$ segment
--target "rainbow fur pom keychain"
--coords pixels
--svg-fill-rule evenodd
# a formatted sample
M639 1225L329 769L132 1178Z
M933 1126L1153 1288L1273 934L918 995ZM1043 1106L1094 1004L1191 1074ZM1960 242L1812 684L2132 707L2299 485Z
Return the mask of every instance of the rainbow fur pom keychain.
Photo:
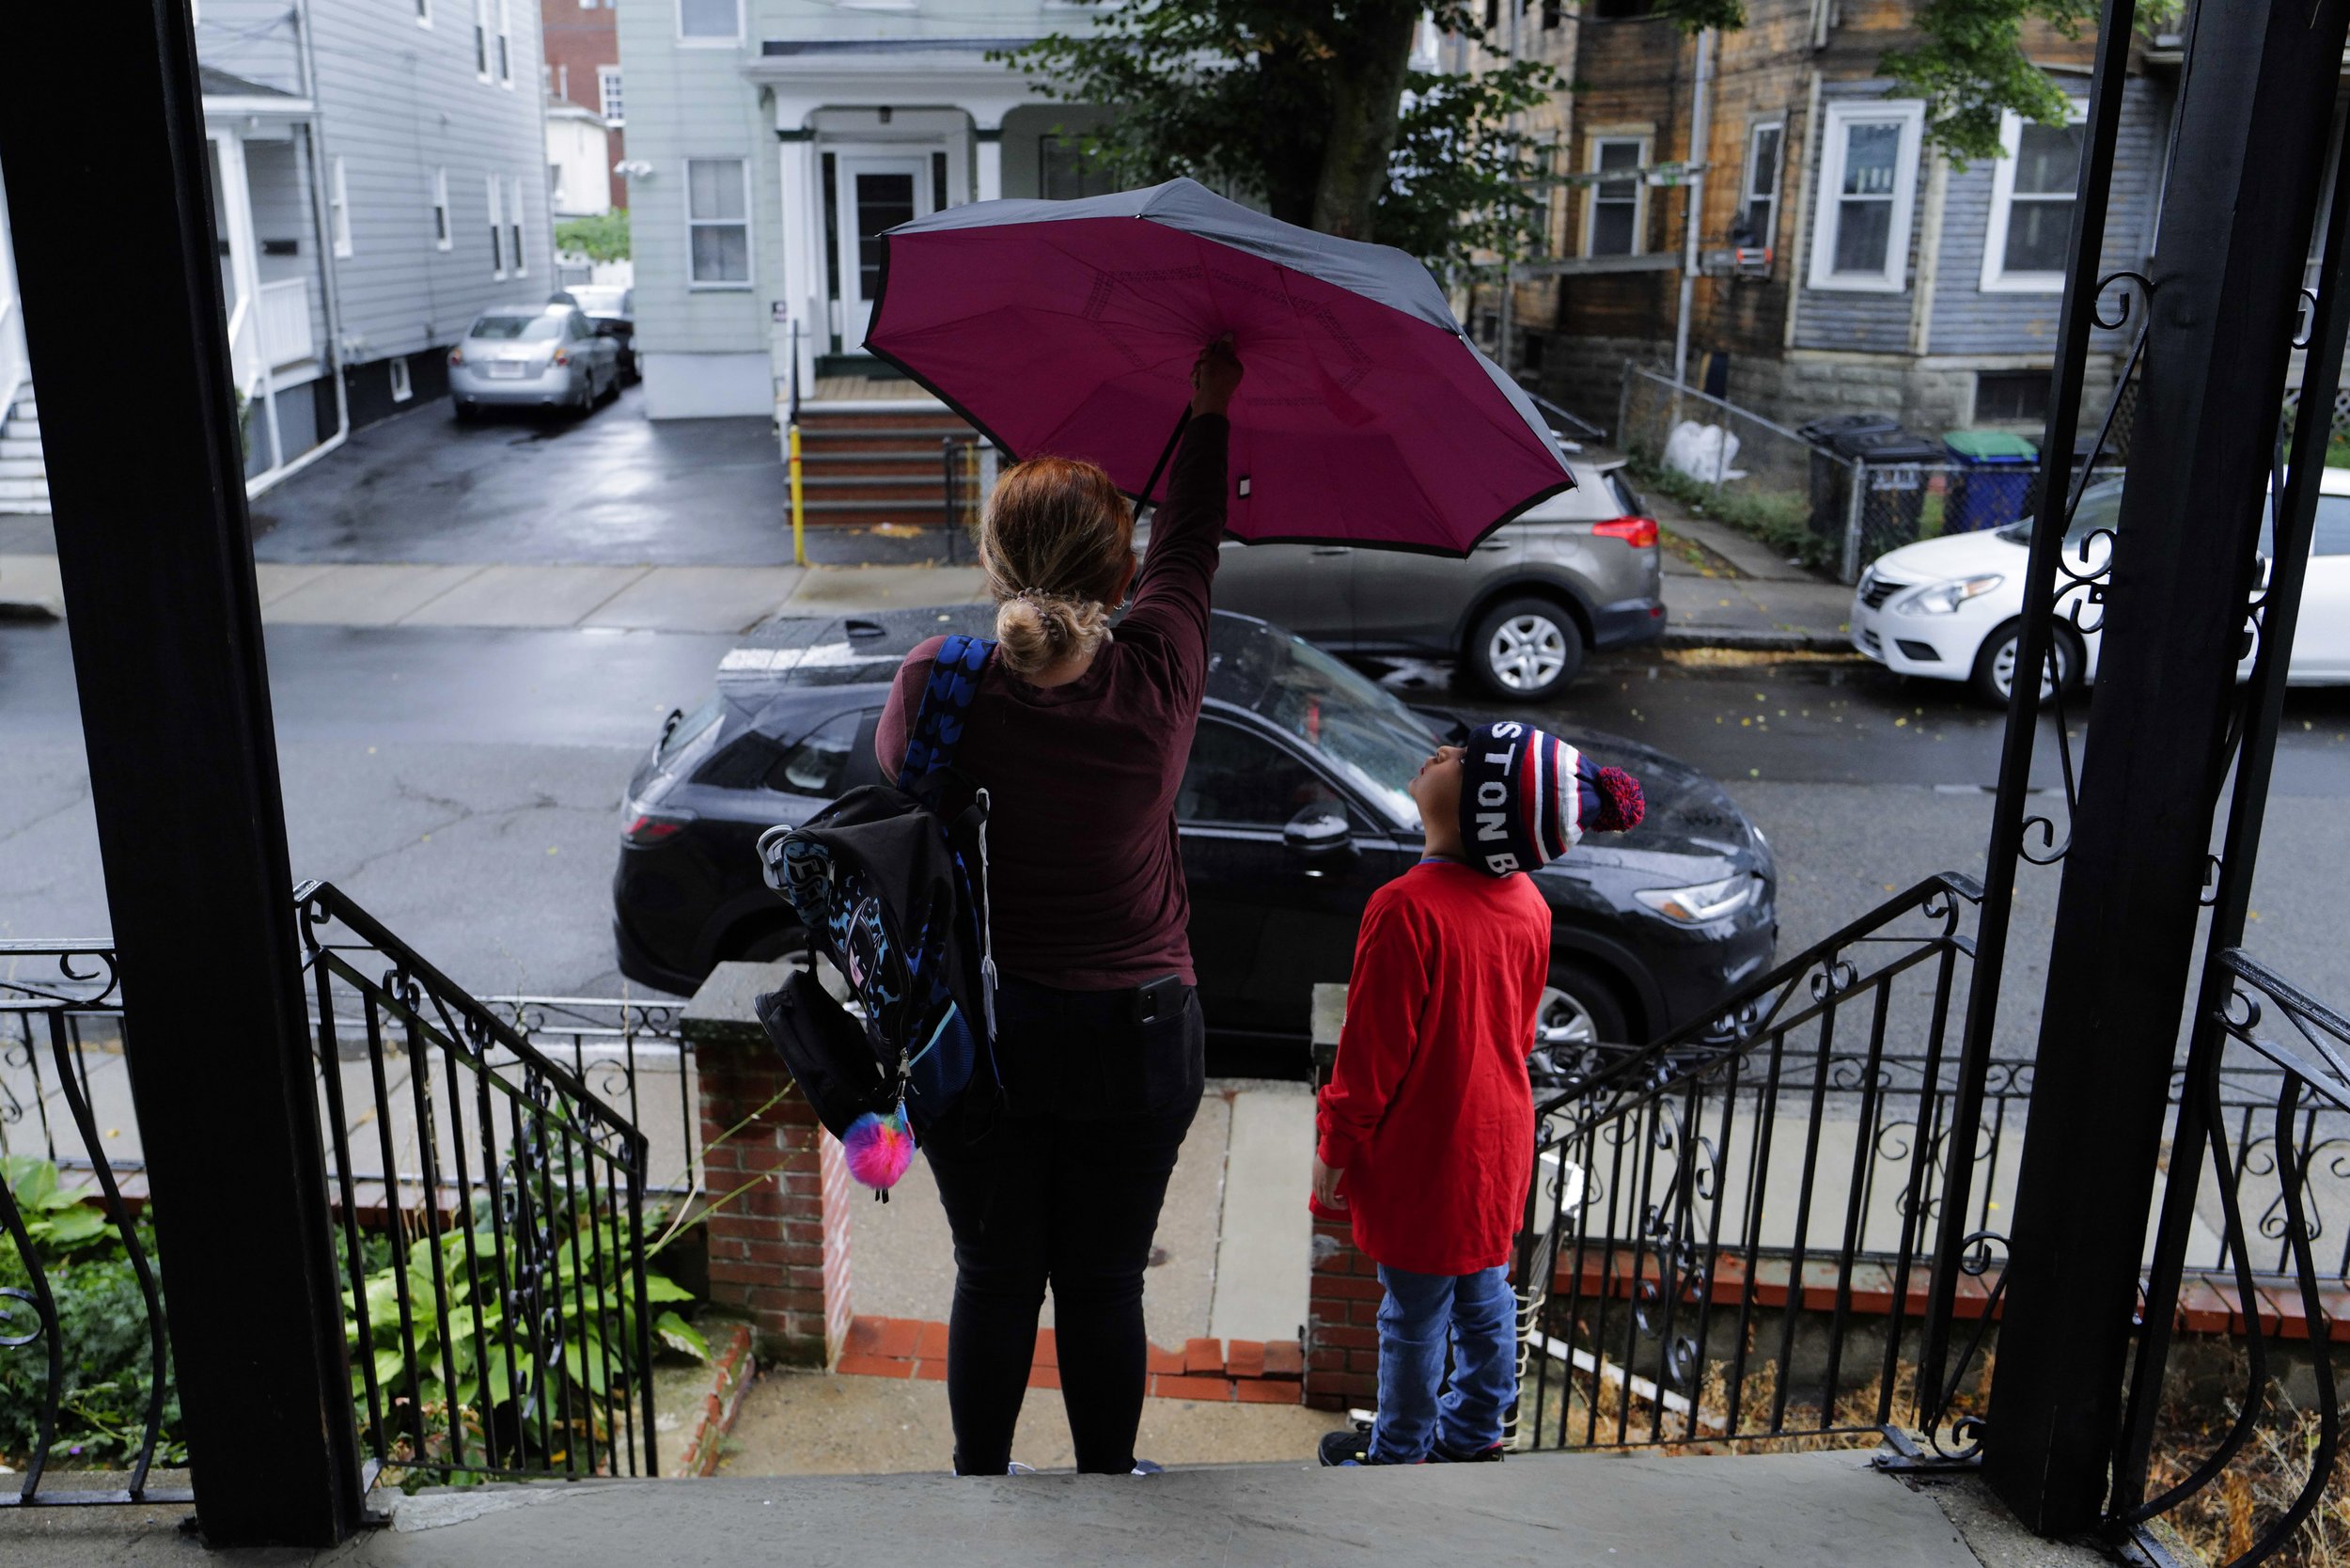
M871 1112L861 1114L851 1125L841 1141L848 1169L854 1181L874 1190L881 1200L886 1202L889 1189L906 1173L916 1147L915 1137L901 1103L886 1115Z

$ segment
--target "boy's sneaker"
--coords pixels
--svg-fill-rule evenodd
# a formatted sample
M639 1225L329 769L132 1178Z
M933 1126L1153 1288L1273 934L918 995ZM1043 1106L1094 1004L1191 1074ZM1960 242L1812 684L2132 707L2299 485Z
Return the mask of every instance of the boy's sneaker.
M1326 1433L1319 1442L1318 1452L1320 1464L1326 1467L1370 1465L1373 1463L1370 1455L1371 1435L1366 1429L1351 1428Z
M1146 1459L1136 1458L1129 1474L1137 1477L1145 1477L1165 1474L1165 1466Z
M1430 1455L1430 1463L1499 1463L1505 1459L1505 1443L1498 1442L1480 1450L1469 1451L1451 1450L1440 1441L1433 1444Z

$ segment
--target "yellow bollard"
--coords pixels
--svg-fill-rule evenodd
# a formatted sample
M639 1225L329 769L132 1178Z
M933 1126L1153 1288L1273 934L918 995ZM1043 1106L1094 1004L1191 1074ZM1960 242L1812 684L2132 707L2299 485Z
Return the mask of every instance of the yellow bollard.
M805 549L801 440L800 429L795 421L788 428L788 467L790 487L791 515L795 564L805 568L807 564Z

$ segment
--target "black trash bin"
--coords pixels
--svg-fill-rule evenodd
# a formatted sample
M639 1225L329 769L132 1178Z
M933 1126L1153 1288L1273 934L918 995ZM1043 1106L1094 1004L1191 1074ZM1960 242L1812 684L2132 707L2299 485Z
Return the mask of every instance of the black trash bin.
M1850 454L1841 453L1837 443L1846 438L1897 430L1899 421L1888 413L1861 413L1829 416L1799 426L1796 434L1810 445L1810 526L1817 537L1839 547L1845 532L1849 502Z
M1947 456L1941 445L1897 427L1890 430L1857 432L1835 440L1832 449L1847 459L1858 459L1866 464L1857 554L1848 564L1854 572L1880 555L1918 541L1928 483L1927 465L1939 465ZM1845 530L1841 526L1835 537L1841 542Z

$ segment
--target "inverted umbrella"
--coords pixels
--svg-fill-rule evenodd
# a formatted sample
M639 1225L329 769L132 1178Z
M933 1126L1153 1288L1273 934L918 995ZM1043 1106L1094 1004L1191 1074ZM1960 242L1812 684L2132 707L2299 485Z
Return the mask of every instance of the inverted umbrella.
M1181 179L1151 188L1073 201L1001 200L953 207L886 231L882 282L865 347L905 371L1016 458L1053 454L1098 463L1125 492L1148 497L1190 397L1189 373L1202 345L1229 334L1247 373L1233 400L1228 530L1249 541L1337 541L1463 557L1496 526L1573 483L1552 434L1521 389L1465 338L1435 279L1404 252L1287 226Z

